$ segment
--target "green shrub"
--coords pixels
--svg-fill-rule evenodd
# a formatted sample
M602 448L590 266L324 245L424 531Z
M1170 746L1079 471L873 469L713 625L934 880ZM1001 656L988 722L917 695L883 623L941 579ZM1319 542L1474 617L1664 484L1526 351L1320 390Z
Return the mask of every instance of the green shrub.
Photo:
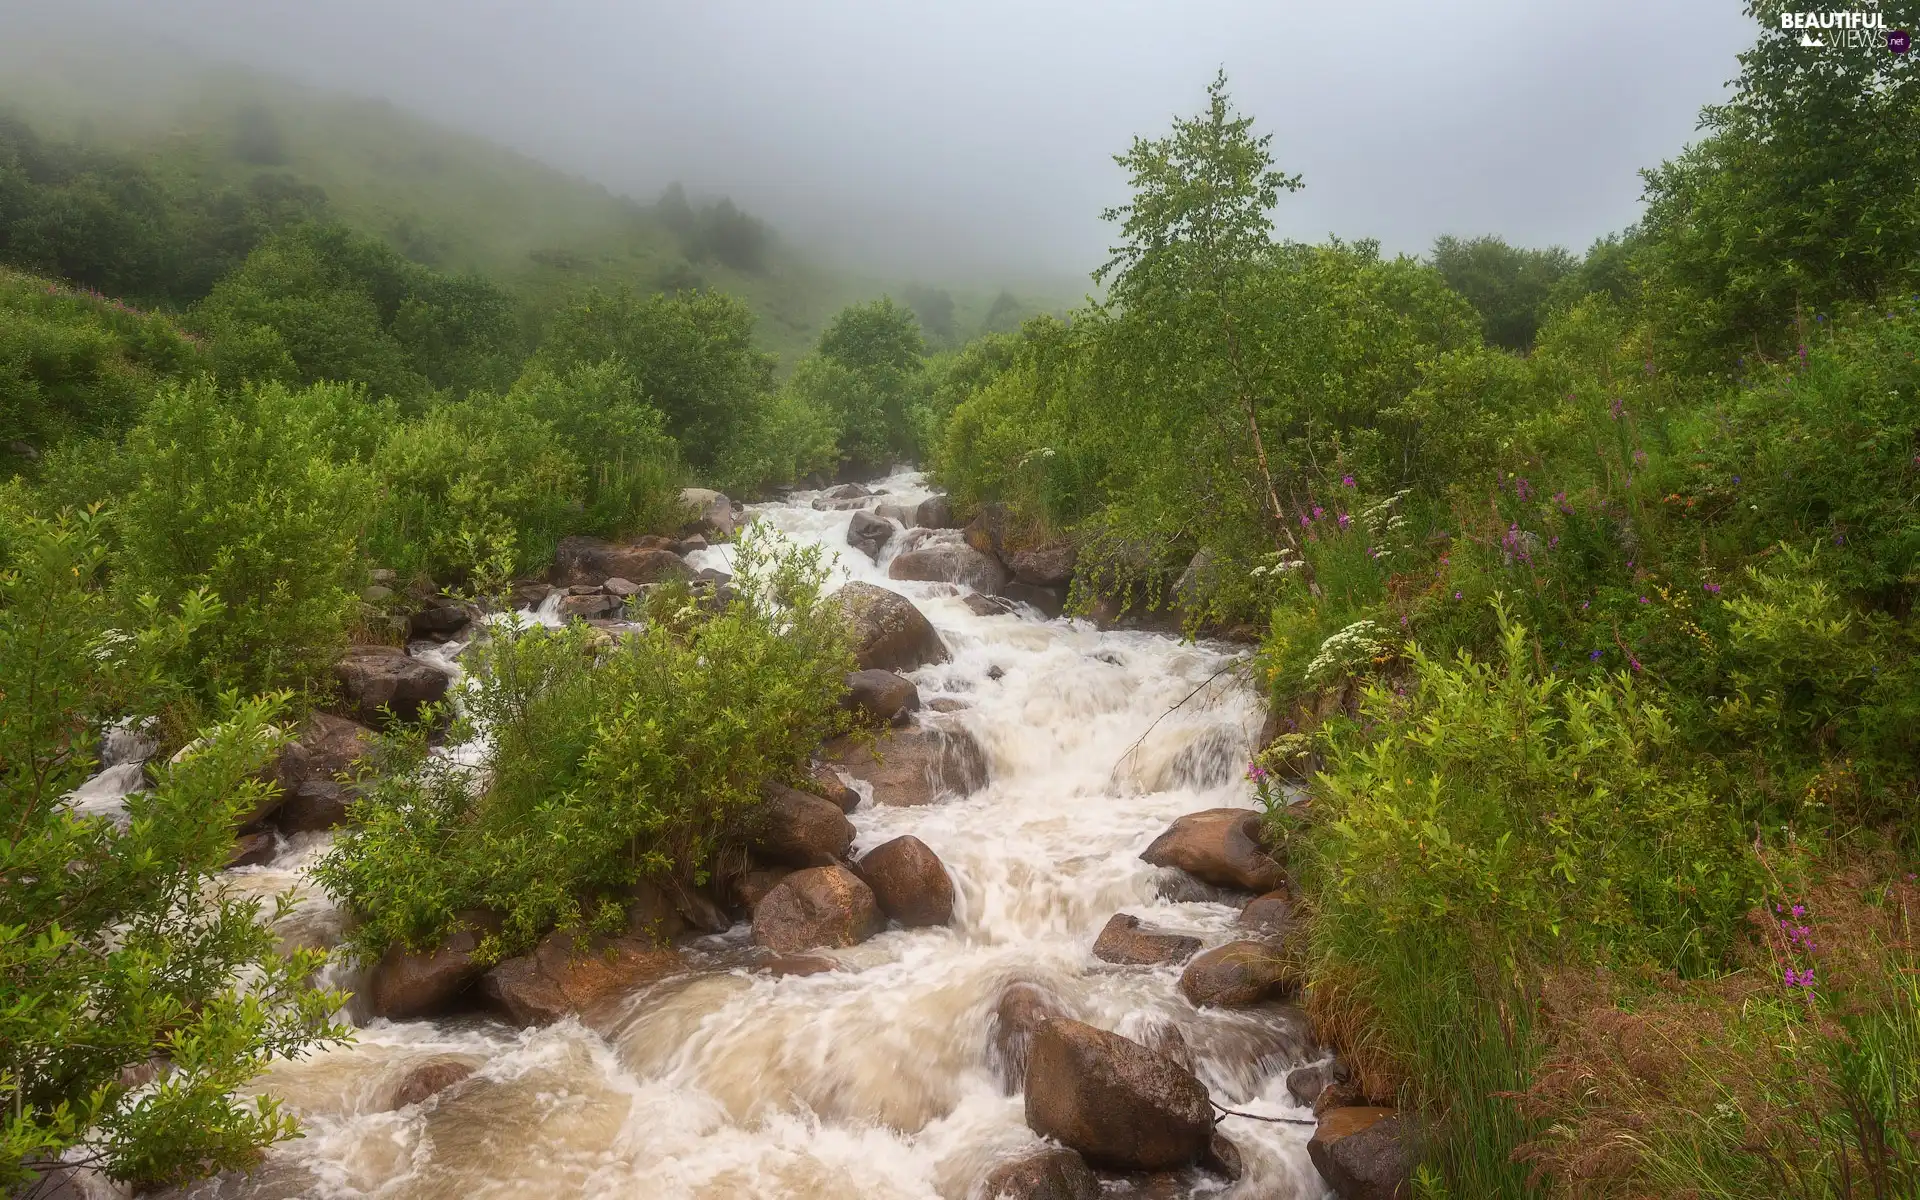
M129 436L127 452L139 477L116 511L124 552L120 581L126 594L152 593L166 603L199 588L220 598L227 613L222 621L195 632L186 669L205 697L233 687L247 693L278 688L318 690L347 635L364 575L359 543L375 512L374 478L365 464L384 418L355 387L319 384L297 392L275 383L223 391L205 376L192 384L163 388Z
M244 1103L233 1094L279 1056L292 1056L346 1034L328 1018L342 997L309 987L325 955L308 950L281 957L256 901L236 898L218 884L238 822L262 799L258 775L278 745L282 697L238 702L179 763L161 768L155 788L129 796L127 823L76 814L62 799L92 771L96 732L107 719L146 712L170 693L158 664L224 618L217 598L188 591L176 611L151 602L118 619L99 585L104 556L93 516L38 520L0 512L7 527L0 545L0 813L9 832L0 860L0 1185L11 1193L72 1150L115 1178L155 1187L254 1164L263 1145L297 1135L297 1124L268 1096ZM159 1062L152 1088L131 1089L122 1072Z
M472 909L492 910L505 925L482 949L486 957L515 954L553 927L588 928L618 915L622 890L645 877L699 879L757 803L764 779L797 777L820 740L839 727L838 701L851 660L839 611L819 595L826 574L816 550L775 549L762 532L749 532L738 545L733 599L716 607L680 587L659 587L648 598L646 629L604 645L603 635L584 626L503 632L469 651L466 716L489 734L481 764L486 788L476 793L468 769L429 753L419 731L388 741L385 762L316 875L358 918L351 940L358 953L372 957L391 944L429 946Z
M615 358L599 363L575 365L556 375L536 366L517 383L508 399L519 409L550 424L558 441L584 466L584 523L578 531L609 535L672 531L680 522L678 499L682 471L677 447L666 432L663 414L649 402L627 364Z

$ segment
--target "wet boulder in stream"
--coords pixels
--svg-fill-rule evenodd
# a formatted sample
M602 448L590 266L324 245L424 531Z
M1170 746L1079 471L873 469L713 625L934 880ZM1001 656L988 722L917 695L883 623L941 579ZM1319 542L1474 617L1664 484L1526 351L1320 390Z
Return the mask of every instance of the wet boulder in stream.
M1401 1200L1412 1195L1411 1176L1418 1157L1415 1152L1417 1139L1409 1123L1391 1108L1358 1106L1332 1109L1323 1115L1308 1144L1309 1159L1341 1200Z
M911 526L930 529L946 529L955 527L949 498L944 493L928 497L916 507Z
M755 854L765 862L801 868L825 866L844 858L853 840L855 830L839 806L823 798L769 780L762 788L762 804L753 817L755 832L751 844Z
M594 939L582 947L570 932L555 931L542 940L532 953L500 962L485 974L479 987L489 1006L520 1027L548 1024L574 1011L587 1014L636 987L678 973L683 966L677 951L631 937Z
M1030 1128L1077 1151L1093 1165L1133 1171L1163 1171L1198 1163L1207 1158L1214 1131L1213 1113L1206 1086L1170 1058L1129 1039L1076 1021L1056 1017L1042 1025L1029 1047L1024 1115Z
M924 665L948 661L948 651L925 616L905 597L876 585L855 581L845 585L833 595L849 624L858 668L909 671Z
M376 728L387 723L381 708L386 707L399 719L416 717L422 706L443 699L449 684L449 676L437 667L409 655L396 646L354 646L334 664L334 674L350 716Z
M900 580L957 583L987 593L997 592L1008 583L1007 570L997 558L962 543L939 542L929 544L898 554L888 566L889 578Z
M1230 1008L1248 1007L1270 998L1278 998L1294 990L1294 983L1283 960L1273 947L1263 942L1237 941L1213 949L1193 959L1187 966L1180 979L1180 990L1194 1005Z
M683 488L679 496L681 505L693 514L682 530L683 535L704 537L714 540L725 541L732 537L738 526L732 501L722 493L710 489L689 487Z
M675 578L692 579L695 573L672 549L647 547L639 544L620 545L597 538L577 535L563 538L556 552L553 571L554 582L563 586L585 585L600 587L610 578L620 578L636 584L649 584Z
M1184 961L1196 953L1203 944L1199 938L1156 929L1145 925L1137 915L1119 913L1112 917L1095 941L1092 952L1099 960L1120 965L1154 965Z
M921 701L917 687L913 682L894 672L877 670L860 670L846 675L847 694L845 705L873 722L883 724L904 723L906 715L920 709Z
M984 1178L979 1193L983 1200L1099 1200L1102 1194L1101 1182L1077 1152L1058 1146L1042 1148L996 1166Z
M875 804L906 807L925 805L950 796L966 796L987 785L988 763L984 749L968 730L957 724L943 722L939 727L917 725L888 732L868 744L848 736L828 742L822 752L829 762L842 768L852 777L872 785Z
M398 1020L434 1016L447 1009L485 970L472 960L480 939L472 929L463 927L451 934L430 952L414 952L397 945L390 947L373 968L362 994L373 1016Z
M891 522L883 517L857 510L852 516L847 535L848 545L876 561L883 547L892 539L895 529Z
M1018 1092L1024 1087L1032 1038L1048 1020L1066 1015L1057 998L1038 983L1021 979L1006 985L997 1001L990 1029L993 1064L1008 1094Z
M754 943L785 955L818 947L849 947L863 941L884 929L885 919L870 888L845 867L830 865L797 871L780 882L759 903L752 918Z
M1139 856L1151 865L1180 868L1206 883L1258 893L1270 892L1285 885L1284 871L1261 847L1261 814L1250 809L1219 808L1183 815Z
M955 897L954 885L941 860L923 841L911 835L899 836L867 852L857 863L858 875L867 882L883 912L906 928L946 925L951 921Z
M1077 549L1070 540L1058 538L1042 544L1014 551L1008 556L1007 564L1016 580L1029 585L1050 588L1064 587L1070 583L1077 561Z

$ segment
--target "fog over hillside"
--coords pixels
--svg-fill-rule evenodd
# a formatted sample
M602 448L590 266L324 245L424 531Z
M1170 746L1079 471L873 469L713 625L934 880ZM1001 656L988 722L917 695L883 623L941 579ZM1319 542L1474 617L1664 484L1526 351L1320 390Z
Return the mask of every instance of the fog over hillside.
M1637 218L1640 166L1673 154L1690 138L1697 107L1717 100L1747 31L1731 0L1675 5L1643 0L1575 6L1484 0L1442 6L1395 0L1341 6L1225 0L1186 4L1105 3L902 5L869 0L802 6L721 2L696 5L577 0L530 6L445 0L340 0L322 5L211 0L69 0L53 12L0 14L0 33L19 50L45 35L109 35L160 48L182 46L316 84L376 95L647 198L676 178L698 192L730 195L796 240L842 262L945 279L1074 278L1099 261L1110 236L1095 214L1124 195L1112 155L1137 131L1194 108L1206 81L1224 65L1240 100L1276 132L1276 158L1308 184L1278 212L1280 232L1302 238L1379 236L1389 250L1423 251L1437 234L1499 230L1516 243L1584 245Z

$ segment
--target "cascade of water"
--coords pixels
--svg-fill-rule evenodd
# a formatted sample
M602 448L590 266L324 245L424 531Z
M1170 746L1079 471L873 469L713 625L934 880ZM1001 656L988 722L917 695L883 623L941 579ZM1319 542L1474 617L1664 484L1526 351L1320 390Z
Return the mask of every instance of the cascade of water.
M253 1178L201 1184L196 1196L484 1197L551 1196L930 1198L961 1200L994 1160L1036 1140L993 1069L990 1029L999 994L1014 980L1038 982L1077 1018L1139 1038L1165 1026L1180 1030L1214 1099L1240 1111L1304 1118L1284 1089L1285 1072L1312 1052L1301 1019L1284 1009L1195 1009L1176 990L1179 967L1109 967L1089 954L1095 935L1118 910L1217 944L1232 938L1233 907L1161 898L1162 873L1137 856L1173 819L1194 810L1252 803L1240 770L1260 718L1255 696L1226 666L1227 651L1142 632L1101 632L1082 622L973 614L956 585L891 581L885 572L902 534L874 562L845 543L852 512L812 509L808 492L752 511L787 537L838 552L837 578L871 581L910 596L944 637L953 658L912 674L924 698L948 697L989 758L990 784L965 798L922 807L860 806L856 852L911 832L943 858L958 892L952 927L892 931L831 955L842 969L781 977L717 970L656 985L629 998L622 1018L594 1033L574 1020L523 1033L480 1019L370 1024L354 1046L275 1067L259 1084L304 1114L308 1136L273 1151ZM1246 1160L1241 1182L1192 1185L1241 1198L1322 1197L1326 1190L1304 1155L1307 1128L1230 1119L1224 1127ZM397 1072L428 1057L451 1057L477 1066L475 1081L423 1105L381 1112ZM324 840L307 839L250 876L260 890L295 882ZM880 480L884 501L913 504L927 494L917 474ZM323 940L337 919L320 899L293 937ZM729 546L698 552L693 564L729 569ZM716 953L745 940L745 926L707 942Z

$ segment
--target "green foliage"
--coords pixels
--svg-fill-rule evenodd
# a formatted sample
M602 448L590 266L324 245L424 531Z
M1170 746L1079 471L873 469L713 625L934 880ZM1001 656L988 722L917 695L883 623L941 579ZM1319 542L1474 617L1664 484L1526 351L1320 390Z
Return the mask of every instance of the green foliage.
M0 269L0 428L37 449L45 449L65 439L84 434L118 434L132 423L157 379L184 376L204 364L204 350L169 321L57 283Z
M163 698L170 688L159 666L225 615L216 597L188 591L175 609L144 598L132 614L117 614L99 585L104 557L95 516L70 514L49 522L10 513L0 555L0 797L9 834L0 855L0 1103L0 1188L17 1189L72 1150L116 1179L157 1187L225 1169L248 1169L266 1144L297 1135L297 1124L270 1097L243 1104L232 1094L276 1057L293 1056L347 1034L328 1017L343 998L310 987L325 955L309 950L282 957L255 901L236 898L216 882L238 823L263 799L259 773L281 741L279 696L233 703L180 760L159 770L153 789L129 796L124 821L76 811L62 798L92 771L95 733L103 721ZM153 1087L133 1089L122 1072L157 1065Z
M1746 7L1759 26L1757 44L1742 56L1734 98L1701 114L1707 137L1677 158L1647 172L1642 267L1662 331L1703 368L1725 370L1740 353L1792 351L1815 315L1848 304L1882 304L1912 289L1920 249L1920 145L1891 131L1911 128L1920 113L1920 70L1909 56L1864 48L1801 47L1799 31L1780 26L1780 0L1750 0ZM1879 7L1887 30L1920 26L1920 7L1908 0L1894 0Z
M206 378L162 389L129 435L127 452L139 476L116 512L124 553L120 579L128 595L150 593L169 603L200 588L222 601L225 617L193 632L182 668L205 698L235 688L248 692L316 689L344 643L364 574L358 544L375 511L374 477L366 466L385 415L352 386L321 384L295 392L275 383L223 391Z
M838 609L819 595L826 575L817 551L781 549L755 530L738 543L733 598L719 605L697 601L685 587L660 587L648 596L645 629L611 642L583 625L500 634L470 652L466 716L486 729L483 790L475 790L468 769L429 754L419 732L389 742L383 768L316 874L359 918L351 937L357 953L372 957L389 945L429 946L476 908L497 913L504 925L481 949L486 957L515 954L553 927L585 928L617 913L622 889L645 878L699 878L756 805L763 780L797 777L820 740L839 727L838 699L852 661Z
M223 380L271 379L293 384L335 381L364 383L375 396L417 402L431 388L462 390L505 384L518 369L517 330L509 298L478 276L445 277L409 261L383 245L335 226L305 225L280 234L259 247L194 309L193 323L211 338Z
M835 316L821 336L815 358L798 368L810 373L803 392L830 412L839 430L843 457L861 471L879 471L912 456L915 449L911 416L922 383L924 343L914 311L885 297L877 301L848 307Z
M565 307L552 321L534 363L554 374L618 358L628 366L640 397L664 416L666 430L678 441L688 464L699 472L714 467L737 432L747 426L773 389L773 359L753 348L754 313L740 300L717 292L641 295L624 288L606 292L595 290Z
M1517 352L1530 348L1550 298L1562 281L1575 270L1574 258L1558 246L1542 250L1514 247L1495 234L1463 240L1446 234L1435 241L1432 261L1449 286L1466 298L1480 316L1486 341Z

